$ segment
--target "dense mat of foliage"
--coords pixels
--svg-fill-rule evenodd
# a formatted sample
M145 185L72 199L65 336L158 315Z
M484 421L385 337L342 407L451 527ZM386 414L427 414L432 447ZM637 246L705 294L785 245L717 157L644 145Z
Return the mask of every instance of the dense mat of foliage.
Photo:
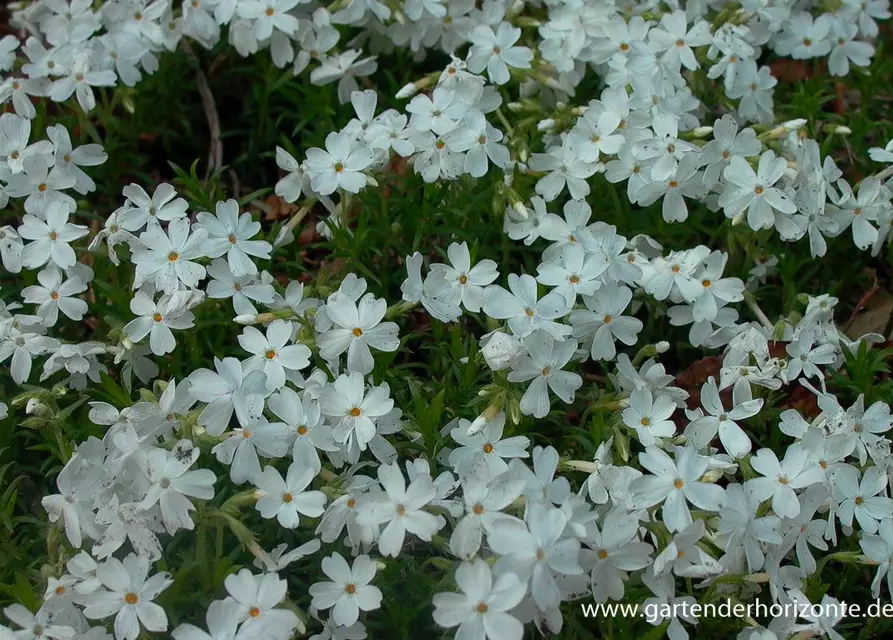
M853 318L890 285L893 224L893 62L886 29L889 1L606 2L601 0L337 0L325 7L310 0L38 0L14 4L0 48L0 365L0 640L133 640L152 637L196 640L416 638L629 637L880 637L893 624L839 606L891 600L893 551L890 348L891 306L861 332ZM785 612L697 616L680 606L757 603L786 605ZM614 601L642 605L638 615L609 615L589 607Z

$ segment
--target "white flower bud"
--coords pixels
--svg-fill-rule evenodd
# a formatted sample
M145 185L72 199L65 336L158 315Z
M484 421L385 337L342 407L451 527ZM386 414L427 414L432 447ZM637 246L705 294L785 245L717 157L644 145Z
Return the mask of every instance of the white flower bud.
M807 120L802 118L798 118L785 122L781 125L785 130L789 132L798 130L807 124Z
M527 219L529 215L528 210L524 203L519 200L512 203L513 208L518 215L524 219Z
M670 349L670 345L668 341L660 341L655 344L655 348L658 354L666 353Z
M49 409L47 405L43 403L36 398L31 398L27 401L26 408L26 415L43 415L47 413Z
M417 92L417 88L414 83L408 83L397 92L396 98L401 99L408 98L414 96Z
M595 461L573 460L564 461L564 466L569 469L590 473L595 473L601 469L601 465Z
M710 135L713 131L713 126L701 126L693 129L693 135L698 138L702 138Z
M241 325L252 325L257 323L257 316L254 314L242 314L234 317L234 322Z
M496 371L508 368L512 360L518 355L522 348L522 342L515 336L504 333L500 331L496 331L481 339L482 346L481 351L488 365L492 370Z
M466 435L470 437L475 435L481 432L488 422L483 415L479 415L470 425L466 431Z
M547 119L540 120L537 124L537 130L541 132L547 131L555 127L555 120L551 118L545 118Z

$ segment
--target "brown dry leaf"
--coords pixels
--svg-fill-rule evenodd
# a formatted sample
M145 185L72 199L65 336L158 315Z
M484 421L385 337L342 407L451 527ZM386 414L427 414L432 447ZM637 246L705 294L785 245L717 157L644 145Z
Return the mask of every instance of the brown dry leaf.
M847 335L855 337L870 333L876 333L883 334L890 318L893 313L893 295L888 291L879 288L874 293L865 303L862 311L853 318L845 330Z
M802 81L814 75L814 71L812 66L798 60L788 59L778 59L769 64L772 76L776 78L781 83L790 83Z
M694 362L677 376L674 382L674 386L681 388L689 393L688 406L693 409L700 406L700 393L701 387L712 375L718 383L721 366L721 358L710 356Z
M288 203L283 199L276 195L270 195L264 201L266 208L263 215L263 219L267 221L272 221L289 218L298 210L297 206Z

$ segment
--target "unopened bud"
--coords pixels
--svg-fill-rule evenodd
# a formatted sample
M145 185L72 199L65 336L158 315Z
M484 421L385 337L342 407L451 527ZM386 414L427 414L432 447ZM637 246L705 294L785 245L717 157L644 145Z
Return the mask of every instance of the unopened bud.
M661 354L665 353L669 350L670 346L669 341L660 341L654 345L657 353L657 354Z
M831 124L827 124L822 127L823 131L828 134L833 135L848 135L852 133L852 130L848 127L843 125Z
M36 398L31 398L27 401L26 408L26 414L29 415L39 416L46 415L49 411L49 407L45 404Z
M413 96L419 91L414 83L408 83L397 92L396 98L401 99L405 99Z
M489 405L470 425L467 430L466 435L473 436L481 432L489 422L491 422L499 413L501 409L501 402L494 402Z
M495 331L482 339L482 345L481 352L491 370L497 371L505 369L509 367L511 362L520 352L522 348L522 344L520 340L517 336L507 334L500 331Z
M546 118L538 122L536 127L538 131L543 132L553 129L555 126L555 120L551 118Z
M694 129L692 133L697 138L701 138L705 137L709 135L713 132L713 126L701 126Z
M600 465L594 461L574 460L568 460L563 463L564 467L568 469L590 473L595 473L600 469Z
M788 132L795 131L800 129L807 124L808 120L801 118L785 121L781 126Z
M252 325L257 323L257 314L242 314L234 317L234 322L241 325Z
M525 219L529 217L528 209L522 201L518 200L511 203L515 212L521 217Z

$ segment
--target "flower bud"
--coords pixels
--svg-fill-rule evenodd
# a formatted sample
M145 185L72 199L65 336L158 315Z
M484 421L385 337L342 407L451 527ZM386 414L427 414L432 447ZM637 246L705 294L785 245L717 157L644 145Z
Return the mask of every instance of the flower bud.
M401 99L405 99L413 96L417 93L418 89L414 83L408 83L397 92L396 98Z
M670 346L669 341L660 341L654 345L657 353L657 354L661 354L665 353L669 350Z
M481 432L486 426L490 422L499 414L501 407L501 402L494 402L487 407L482 414L481 414L471 423L466 432L466 435L473 436Z
M524 219L527 219L529 215L527 208L522 201L519 200L512 202L512 206L516 213Z
M594 461L576 460L568 460L563 463L565 468L588 473L595 473L601 468L599 464Z
M26 408L26 414L38 416L46 415L49 411L49 407L45 404L36 398L31 398L27 401Z
M541 120L537 123L536 127L538 131L543 132L553 129L555 126L555 120L551 118L548 118Z
M487 363L491 370L498 371L508 368L511 362L520 352L522 348L522 342L515 336L504 333L500 331L495 331L482 338L482 346L481 351Z
M848 135L852 134L852 130L848 127L843 125L831 124L827 124L822 127L822 130L826 133L832 135L836 134L839 135Z
M242 314L234 317L234 322L241 325L252 325L257 323L257 314Z
M713 132L713 126L701 126L694 129L692 133L697 138L701 138L705 137L709 135Z

